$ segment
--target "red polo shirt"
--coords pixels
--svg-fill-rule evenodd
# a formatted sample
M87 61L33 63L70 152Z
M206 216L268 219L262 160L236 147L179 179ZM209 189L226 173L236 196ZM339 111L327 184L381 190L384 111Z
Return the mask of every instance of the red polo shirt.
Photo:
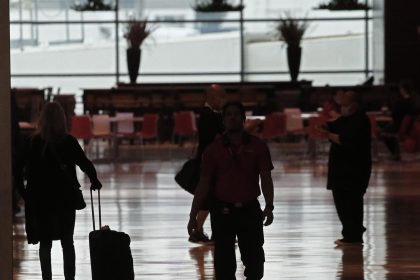
M212 182L211 190L216 200L231 203L247 202L255 199L261 194L259 182L259 176L262 171L271 171L273 167L269 150L265 142L257 137L246 134L243 139L242 144L238 146L232 145L228 140L226 136L220 136L214 142L208 146L203 155L201 167L201 176L208 176Z

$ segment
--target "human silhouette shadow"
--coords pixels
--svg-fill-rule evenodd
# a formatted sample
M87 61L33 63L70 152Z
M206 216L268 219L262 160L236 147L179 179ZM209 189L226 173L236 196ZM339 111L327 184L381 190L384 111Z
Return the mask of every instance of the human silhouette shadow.
M363 246L357 245L349 245L347 246L340 246L335 248L342 251L342 261L340 266L337 272L337 279L346 280L364 280L364 265Z

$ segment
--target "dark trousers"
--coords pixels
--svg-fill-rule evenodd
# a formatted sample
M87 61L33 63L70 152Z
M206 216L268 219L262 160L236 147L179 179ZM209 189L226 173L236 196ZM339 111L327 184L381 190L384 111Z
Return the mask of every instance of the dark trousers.
M230 280L235 279L235 273L237 268L235 250L235 242L237 236L242 261L245 267L244 274L248 280L253 280L262 279L264 274L264 264L265 260L263 247L264 241L262 212L258 200L240 208L220 205L217 203L212 207L211 214L213 236L215 244L214 253L214 263L216 278L218 280Z
M75 280L75 251L74 246L73 237L74 236L70 235L60 240L63 252L64 271L65 279L68 280ZM44 240L40 241L39 256L41 265L42 277L43 280L52 280L51 257L52 240Z
M342 224L342 234L344 239L349 242L363 242L362 235L366 229L363 225L363 201L364 191L356 191L332 190L334 201L338 216Z

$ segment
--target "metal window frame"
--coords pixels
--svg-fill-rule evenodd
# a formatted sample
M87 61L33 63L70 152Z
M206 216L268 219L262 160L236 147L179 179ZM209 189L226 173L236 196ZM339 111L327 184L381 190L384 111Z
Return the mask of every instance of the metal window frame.
M238 23L240 26L239 30L240 34L240 70L231 72L192 72L170 73L160 72L154 73L140 73L144 76L206 76L229 75L239 75L241 83L246 81L246 75L288 74L288 71L268 71L246 72L244 68L245 62L244 47L245 49L244 36L244 24L249 23L280 22L279 18L244 18L242 10L238 19L220 19L198 20L150 20L149 22L153 24L164 23L174 24L185 23L212 23L225 22ZM41 73L31 74L29 73L11 74L11 78L44 77L115 77L118 84L121 76L127 76L129 73L121 73L119 67L120 58L119 49L119 25L128 23L128 20L119 20L119 14L118 1L116 1L115 17L114 20L73 20L44 21L34 20L10 21L10 25L18 25L21 27L26 24L35 25L48 25L67 24L71 25L82 24L115 24L115 53L116 67L115 72L111 73ZM295 20L316 22L319 21L364 21L365 25L365 56L364 69L348 70L350 69L312 70L303 70L299 72L302 74L318 74L322 75L333 74L357 74L364 73L366 78L374 71L370 69L369 36L369 24L374 17L369 16L369 10L365 10L365 15L362 17L343 17L339 18L329 17L295 18ZM368 0L364 2L368 5ZM241 0L242 5L244 0Z

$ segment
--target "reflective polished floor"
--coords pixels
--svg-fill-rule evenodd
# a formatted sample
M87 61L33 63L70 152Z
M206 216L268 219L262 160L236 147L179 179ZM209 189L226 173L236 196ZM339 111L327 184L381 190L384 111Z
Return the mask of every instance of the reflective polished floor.
M340 237L340 226L332 200L331 193L325 189L326 177L326 160L311 161L286 158L275 162L273 177L275 185L275 223L265 229L265 250L266 254L265 279L388 279L393 280L420 279L420 161L414 161L397 163L387 162L375 164L368 193L365 197L365 223L367 231L364 237L366 245L341 248L335 248L334 240ZM192 197L173 183L174 173L180 168L182 161L165 161L134 163L97 164L97 169L104 185L102 193L102 221L113 229L128 233L132 238L131 248L134 260L136 279L183 279L213 279L212 248L189 243L187 239L186 225ZM21 214L16 217L14 243L15 279L24 280L41 279L38 257L38 246L27 245L24 233L23 218ZM77 272L76 279L85 280L91 279L88 243L88 235L92 228L88 182L80 173L80 180L86 183L84 194L89 206L77 214L75 237ZM59 242L53 242L53 279L63 279L62 256ZM237 279L244 279L238 250L238 264ZM210 231L208 223L205 228Z

